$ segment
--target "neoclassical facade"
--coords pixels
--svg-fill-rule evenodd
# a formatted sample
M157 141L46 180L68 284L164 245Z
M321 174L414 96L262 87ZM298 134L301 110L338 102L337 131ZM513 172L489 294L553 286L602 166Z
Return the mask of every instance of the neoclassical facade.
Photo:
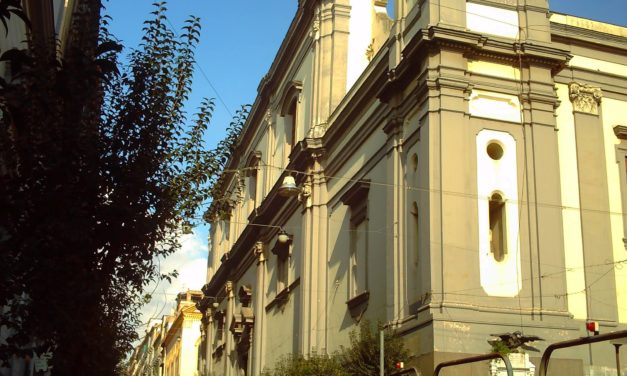
M413 356L411 365L428 375L442 361L489 352L491 334L517 331L545 338L535 346L543 350L550 343L586 335L585 321L598 321L601 333L627 328L627 220L627 28L551 12L547 0L394 0L394 20L387 15L385 0L300 0L297 12L271 68L258 87L258 95L227 170L229 178L219 199L232 201L231 214L213 217L207 281L199 307L203 314L199 375L257 375L287 353L331 352L348 343L348 334L362 319L381 320L401 333ZM551 374L603 374L614 367L614 348L606 344L555 352ZM489 372L486 363L451 369L447 375ZM530 353L531 361L537 365L539 354Z
M164 316L161 337L162 354L161 355L162 367L160 375L165 376L195 376L198 368L198 356L201 343L200 329L202 316L195 306L200 300L202 295L200 291L188 290L186 292L182 292L177 295L177 301L176 312L170 317Z

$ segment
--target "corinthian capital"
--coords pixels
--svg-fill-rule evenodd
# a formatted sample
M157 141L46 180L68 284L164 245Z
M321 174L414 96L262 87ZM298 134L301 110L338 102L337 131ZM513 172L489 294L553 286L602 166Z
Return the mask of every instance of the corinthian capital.
M225 291L227 295L228 298L232 298L233 296L233 282L231 281L227 281L225 285Z
M584 84L580 84L573 82L569 84L569 96L575 112L583 112L598 115L598 105L600 104L602 97L602 92L600 88Z
M259 241L257 241L254 246L253 249L254 254L258 261L258 262L262 263L261 262L265 261L264 250L263 242Z

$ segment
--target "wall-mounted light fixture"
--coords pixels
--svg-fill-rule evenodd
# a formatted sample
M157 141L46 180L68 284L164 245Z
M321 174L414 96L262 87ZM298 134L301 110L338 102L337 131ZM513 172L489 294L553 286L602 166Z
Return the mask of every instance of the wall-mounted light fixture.
M290 241L290 237L288 233L283 229L282 228L278 234L277 239L277 241L281 244L285 244L289 242Z
M301 189L296 186L295 179L292 175L286 175L283 180L282 184L278 190L278 194L284 197L292 197L296 196L300 193Z
M285 197L293 197L298 196L298 200L302 202L309 202L305 200L307 200L311 195L311 184L307 181L303 182L302 187L297 187L294 177L290 175L286 175L284 178L282 183L278 190L278 195Z

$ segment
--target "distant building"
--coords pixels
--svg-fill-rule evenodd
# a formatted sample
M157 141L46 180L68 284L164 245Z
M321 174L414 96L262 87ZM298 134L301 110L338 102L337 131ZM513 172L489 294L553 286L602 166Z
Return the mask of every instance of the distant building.
M161 354L162 352L161 344L168 322L168 315L163 320L153 319L149 321L147 330L139 346L137 346L128 362L127 373L130 376L162 376L161 368L162 360Z
M178 294L176 312L164 333L161 345L163 349L163 376L195 376L198 366L198 350L200 343L200 325L202 316L196 307L196 303L198 303L202 297L202 292L189 290Z
M428 376L439 362L489 352L491 334L518 331L546 339L533 345L543 350L549 343L585 336L585 321L598 321L601 333L627 328L627 75L627 28L551 12L547 0L394 0L394 21L387 16L385 0L301 0L293 21L271 67L259 86L258 94L227 170L231 172L218 200L232 202L230 214L213 216L208 276L202 303L204 340L200 375L257 375L288 353L332 352L348 342L348 334L362 319L381 320L399 331L414 357L409 364ZM555 352L551 375L596 375L614 372L614 349L609 343ZM488 374L486 363L452 369L447 375ZM537 367L539 354L530 353L531 362Z

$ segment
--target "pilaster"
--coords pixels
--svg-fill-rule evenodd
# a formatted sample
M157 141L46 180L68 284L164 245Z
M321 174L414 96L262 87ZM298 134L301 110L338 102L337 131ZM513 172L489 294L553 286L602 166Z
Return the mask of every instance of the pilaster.
M235 351L233 337L228 331L232 324L234 312L234 304L233 281L226 281L225 290L227 300L226 309L226 323L224 327L225 337L225 352L224 375L227 376L234 376L233 357L236 356Z
M264 292L266 287L265 283L266 275L264 247L264 243L259 241L254 244L253 251L257 261L256 280L254 291L255 296L253 301L255 322L253 330L253 341L252 346L253 350L252 361L251 374L256 375L261 374L264 365L262 360L264 341L265 305L265 296Z
M388 218L388 225L391 231L386 232L386 254L387 298L392 300L387 301L387 321L393 322L402 318L408 309L404 305L406 292L405 259L405 217L404 213L405 197L405 176L403 159L403 119L399 117L392 117L384 129L388 137L387 144L387 177L386 181L391 182L393 186L387 190L387 207L386 218Z
M209 308L205 312L205 319L203 320L206 326L205 335L205 365L206 371L209 375L213 374L213 368L214 362L212 358L212 346L214 334L213 309Z
M588 267L613 259L611 236L611 230L609 200L607 183L608 181L605 160L603 127L600 103L602 99L602 93L600 88L574 83L569 84L570 99L573 105L580 199L583 248L586 291L586 299L588 307L588 319L614 324L617 320L617 310L599 302L610 302L616 299L615 271L611 268L606 274L598 275L598 269Z
M301 350L303 354L308 354L314 350L323 353L327 348L327 279L328 269L327 262L328 258L327 251L327 195L326 180L322 163L323 154L321 150L312 150L310 156L310 161L307 170L307 176L302 185L303 192L299 198L303 205L303 219L302 223L303 245L302 267L301 274L302 292L301 315L302 319Z

